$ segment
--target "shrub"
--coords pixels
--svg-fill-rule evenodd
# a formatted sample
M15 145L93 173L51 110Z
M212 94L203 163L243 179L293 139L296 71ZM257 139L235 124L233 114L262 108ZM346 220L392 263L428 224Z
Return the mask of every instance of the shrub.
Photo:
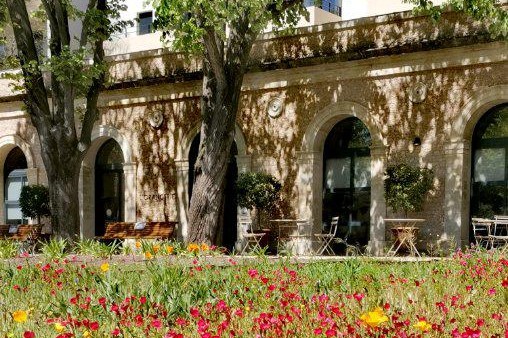
M241 173L237 181L236 186L239 206L251 210L254 208L259 209L268 209L273 207L278 199L281 185L273 176L263 173Z
M23 187L20 196L19 201L22 213L24 217L36 218L39 225L41 217L50 216L49 199L49 192L48 188L42 185L28 185Z
M423 203L427 194L432 187L434 174L431 169L417 167L404 163L387 166L388 167L385 173L385 178L384 185L386 202L394 211L403 210L407 216L408 211L421 211Z

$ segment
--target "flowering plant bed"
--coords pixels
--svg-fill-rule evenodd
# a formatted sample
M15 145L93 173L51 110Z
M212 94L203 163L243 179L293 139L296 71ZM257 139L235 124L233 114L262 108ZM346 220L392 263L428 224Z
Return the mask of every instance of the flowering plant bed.
M117 260L97 260L90 262L79 262L70 258L45 262L11 260L0 264L0 335L7 337L167 337L426 337L506 337L508 333L507 301L508 297L508 259L495 253L456 254L453 259L429 262L386 263L357 258L339 262L317 262L305 264L292 264L288 261L270 262L262 258L248 264L239 264L234 257L225 257L223 266L209 265L202 255L208 248L191 246L192 255L181 260L192 264L180 264L178 255L169 262L152 254L145 257L144 263L121 263Z

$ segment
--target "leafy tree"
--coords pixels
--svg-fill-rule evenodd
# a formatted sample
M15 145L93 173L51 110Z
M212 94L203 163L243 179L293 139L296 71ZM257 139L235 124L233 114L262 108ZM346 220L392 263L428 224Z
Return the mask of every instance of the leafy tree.
M203 93L201 99L201 138L198 156L195 167L195 177L189 212L190 231L188 241L214 243L218 232L218 220L223 209L226 172L230 151L234 138L234 128L237 114L242 83L252 46L257 37L270 21L277 26L296 24L301 15L307 15L302 0L244 0L240 1L222 0L154 0L157 11L156 27L163 30L165 37L171 38L175 49L203 56Z
M228 156L234 137L234 125L236 120L241 87L251 49L256 38L271 21L276 27L295 24L301 15L307 15L302 0L244 0L240 1L228 0L153 0L157 13L156 27L164 32L163 36L171 40L172 46L177 50L203 55L203 88L201 100L201 114L202 120L200 149L195 168L195 180L189 210L189 242L214 242L217 234L219 216L223 208L225 180ZM450 0L453 9L463 11L478 19L487 17L497 22L499 16L506 29L506 16L495 7L492 0ZM432 2L427 0L401 0L417 4L421 10L432 8ZM436 8L433 13L439 13Z
M119 21L119 11L126 9L121 2L114 0L89 0L86 10L80 11L73 7L70 0L42 0L41 9L35 16L48 22L50 39L49 44L50 57L41 56L36 47L31 20L24 0L0 0L5 2L16 42L19 62L22 72L21 77L24 94L23 100L28 114L33 125L37 130L41 146L41 153L48 179L52 221L52 226L55 232L64 238L75 237L79 232L78 184L80 168L83 157L90 145L92 128L99 114L97 104L99 93L104 88L106 68L104 61L104 41L108 39L113 32L121 30L127 23ZM69 23L72 19L82 21L81 37L74 42L69 29ZM84 99L85 107L81 112L76 99ZM1 7L0 12L5 12L5 7Z
M36 218L39 225L41 222L41 217L46 217L51 215L49 205L49 192L48 188L42 185L27 185L22 188L19 200L21 211L24 217Z
M395 212L402 209L405 213L406 218L409 211L420 211L426 196L432 187L434 172L430 169L413 166L406 163L400 163L388 166L385 175L384 185L386 202Z
M450 10L464 13L476 20L489 22L490 33L495 37L499 37L500 36L506 38L508 35L508 12L506 7L502 6L500 0L446 0L439 6L435 6L432 0L403 0L404 3L408 3L416 5L415 10L417 13L429 15L435 20L439 19L442 13Z
M236 190L238 198L238 206L251 210L255 207L259 212L273 207L279 196L281 185L273 176L265 173L242 173L238 178L236 185Z

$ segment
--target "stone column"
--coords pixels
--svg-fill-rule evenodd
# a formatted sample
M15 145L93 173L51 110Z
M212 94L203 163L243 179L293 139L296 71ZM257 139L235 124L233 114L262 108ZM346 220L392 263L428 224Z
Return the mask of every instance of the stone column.
M243 210L238 206L237 215L237 239L235 243L235 248L239 253L246 244L243 235L247 229L243 228L240 223L240 217L250 218L250 212L247 210ZM237 155L236 159L238 171L239 174L243 173L252 172L252 155Z
M136 176L137 167L136 163L127 163L123 165L124 177L124 222L136 222L136 205L137 197L136 193L137 187L137 174Z
M27 176L28 184L30 185L34 185L39 184L39 169L35 167L33 168L28 168L27 171Z
M471 155L470 142L462 140L455 142L451 142L445 145L445 157L446 175L444 185L444 204L445 212L444 229L442 237L442 241L450 244L452 249L455 247L464 247L468 245L469 241L469 227L470 181L471 165L470 161Z
M177 186L176 190L177 196L177 210L179 221L179 225L177 235L178 240L184 241L187 239L188 231L188 219L187 214L189 203L188 181L189 181L189 160L175 160L176 172L176 176Z
M79 196L81 225L80 234L81 238L93 238L95 235L95 195L94 169L82 164L79 183Z
M371 191L370 214L370 239L368 245L368 250L371 254L379 256L384 254L385 242L385 227L384 218L386 210L386 206L384 194L384 173L386 165L386 147L382 145L376 145L371 147Z
M301 240L293 246L298 254L308 253L308 251L317 248L313 248L312 234L321 232L322 214L322 196L323 166L322 153L310 151L312 152L297 152L298 173L297 178L298 204L297 217L300 219L306 219L310 220L310 229L305 233L309 235L309 238L306 242Z
M4 180L4 174L3 170L4 164L0 162L0 179L2 180L0 183L0 224L5 224L5 204L4 199L5 201L4 188L5 190L4 185L5 185Z

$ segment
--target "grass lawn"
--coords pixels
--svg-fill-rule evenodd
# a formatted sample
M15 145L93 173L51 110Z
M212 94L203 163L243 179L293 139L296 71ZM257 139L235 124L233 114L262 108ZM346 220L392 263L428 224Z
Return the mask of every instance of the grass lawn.
M238 264L236 257L224 257L222 266L210 265L207 257L197 250L186 256L174 256L170 259L150 254L144 262L124 262L99 258L85 263L72 258L38 262L32 258L3 261L0 265L0 337L310 337L508 337L508 259L496 253L456 254L452 259L429 262L386 263L363 258L354 258L340 262L318 262L303 264L292 264L284 260L273 263L262 257L247 264Z

